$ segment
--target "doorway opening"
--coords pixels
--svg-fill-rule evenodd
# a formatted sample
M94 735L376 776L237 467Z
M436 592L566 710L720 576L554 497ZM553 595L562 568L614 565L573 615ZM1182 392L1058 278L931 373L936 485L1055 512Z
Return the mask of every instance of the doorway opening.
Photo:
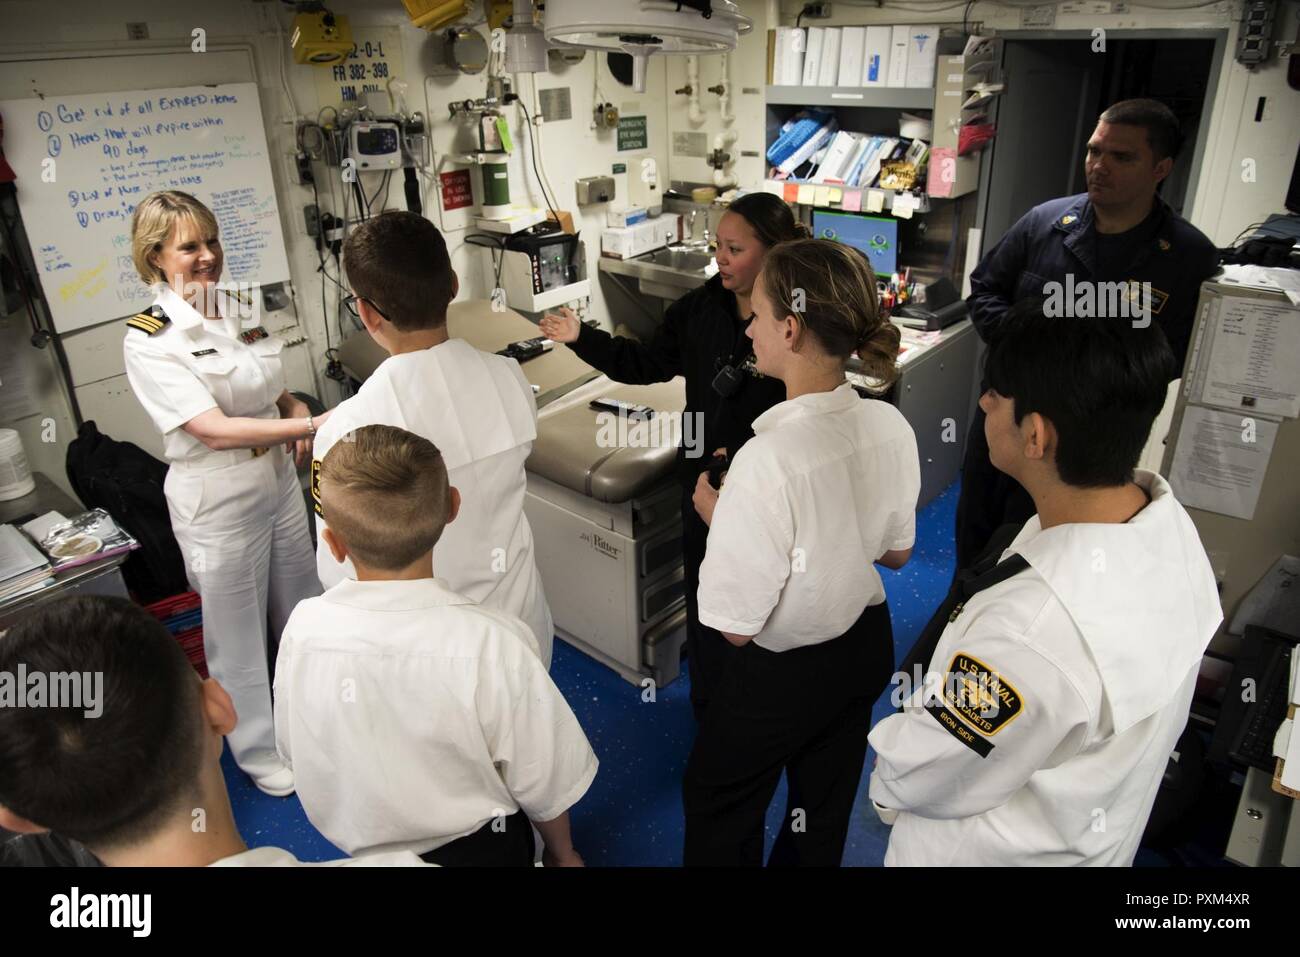
M1193 196L1205 146L1206 132L1225 42L1223 31L1184 31L1178 35L1148 31L1110 32L1103 52L1093 52L1094 38L1088 33L1062 38L1060 34L1012 34L1005 39L1003 65L1008 89L997 104L997 134L983 170L985 187L981 254L991 249L1012 224L1030 209L1046 200L1085 192L1083 163L1086 143L1102 110L1123 99L1149 97L1169 105L1181 123L1184 143L1170 176L1161 184L1160 196L1181 215Z

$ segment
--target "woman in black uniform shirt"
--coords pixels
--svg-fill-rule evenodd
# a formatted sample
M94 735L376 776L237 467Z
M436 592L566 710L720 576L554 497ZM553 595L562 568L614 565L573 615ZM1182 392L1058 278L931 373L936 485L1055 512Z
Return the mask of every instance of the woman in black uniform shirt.
M543 317L540 331L553 340L568 344L580 358L614 380L631 384L661 383L681 374L686 380L686 414L692 415L703 456L688 459L685 447L679 449L677 474L681 485L688 659L691 677L691 699L698 722L716 686L731 647L718 631L700 625L697 604L698 576L709 530L694 508L692 497L699 474L709 468L711 450L724 450L729 458L753 435L752 421L786 396L783 382L753 372L751 344L745 332L752 314L750 296L767 250L777 243L810 235L781 198L758 192L734 201L718 223L716 256L719 273L668 307L661 330L646 344L584 326L568 309ZM727 365L738 371L726 396L713 386L718 374Z

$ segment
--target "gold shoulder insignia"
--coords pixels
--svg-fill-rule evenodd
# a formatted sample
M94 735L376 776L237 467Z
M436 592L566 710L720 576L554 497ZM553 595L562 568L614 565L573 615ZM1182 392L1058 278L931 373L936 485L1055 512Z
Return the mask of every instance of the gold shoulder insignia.
M164 310L159 305L153 305L149 309L134 316L127 320L127 325L152 336L162 330L170 321Z
M1061 225L1068 225L1073 222L1078 218L1071 214L1066 214L1061 220Z
M323 518L323 512L321 504L320 487L320 475L322 464L322 459L313 459L311 463L310 472L310 491L313 502L313 508L316 514Z

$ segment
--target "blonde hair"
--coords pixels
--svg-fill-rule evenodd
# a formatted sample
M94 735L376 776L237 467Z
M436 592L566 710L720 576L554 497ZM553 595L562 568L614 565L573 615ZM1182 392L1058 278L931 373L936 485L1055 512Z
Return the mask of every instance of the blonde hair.
M865 255L841 243L817 238L778 243L766 253L759 281L780 317L790 316L817 341L824 353L846 360L854 353L862 360L865 374L889 384L898 376L897 360L901 331L879 312L875 273Z
M322 516L329 529L342 540L351 556L370 569L393 572L406 568L435 546L445 526L450 494L446 468L440 451L426 439L402 429L385 425L368 425L355 430L336 442L322 460L319 476L319 492Z
M146 285L168 281L161 269L149 261L149 257L160 250L170 236L179 220L188 219L207 235L216 236L219 231L217 220L211 210L190 194L173 190L153 192L137 205L132 218L132 256L136 270Z

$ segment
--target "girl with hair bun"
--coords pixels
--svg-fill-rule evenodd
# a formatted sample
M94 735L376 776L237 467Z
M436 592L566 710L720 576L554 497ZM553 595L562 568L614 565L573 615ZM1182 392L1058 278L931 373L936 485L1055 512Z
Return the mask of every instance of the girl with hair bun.
M747 330L752 312L753 285L769 249L779 243L810 235L782 199L767 193L750 193L732 202L718 224L716 257L719 273L666 309L663 325L647 344L582 325L569 309L545 316L539 324L543 335L568 345L585 362L616 381L632 384L662 383L680 375L685 377L686 405L692 447L682 446L678 453L678 475L682 490L683 551L690 695L698 723L721 678L731 648L716 630L701 626L695 601L708 530L691 503L697 478L708 471L715 450L730 459L751 437L753 420L784 397L782 383L755 372Z
M911 557L920 480L916 437L899 411L887 402L861 399L844 377L850 354L861 356L869 375L888 382L896 377L899 330L879 315L873 269L855 249L822 239L779 243L768 252L753 292L754 318L749 327L757 370L784 385L785 399L753 420L754 438L735 456L719 493L702 479L693 498L701 518L710 525L697 603L702 624L718 630L736 648L697 736L682 783L686 818L685 865L761 865L765 813L783 771L789 782L789 804L769 864L839 865L866 752L872 705L887 685L894 663L891 624L882 581L874 563L897 569Z

